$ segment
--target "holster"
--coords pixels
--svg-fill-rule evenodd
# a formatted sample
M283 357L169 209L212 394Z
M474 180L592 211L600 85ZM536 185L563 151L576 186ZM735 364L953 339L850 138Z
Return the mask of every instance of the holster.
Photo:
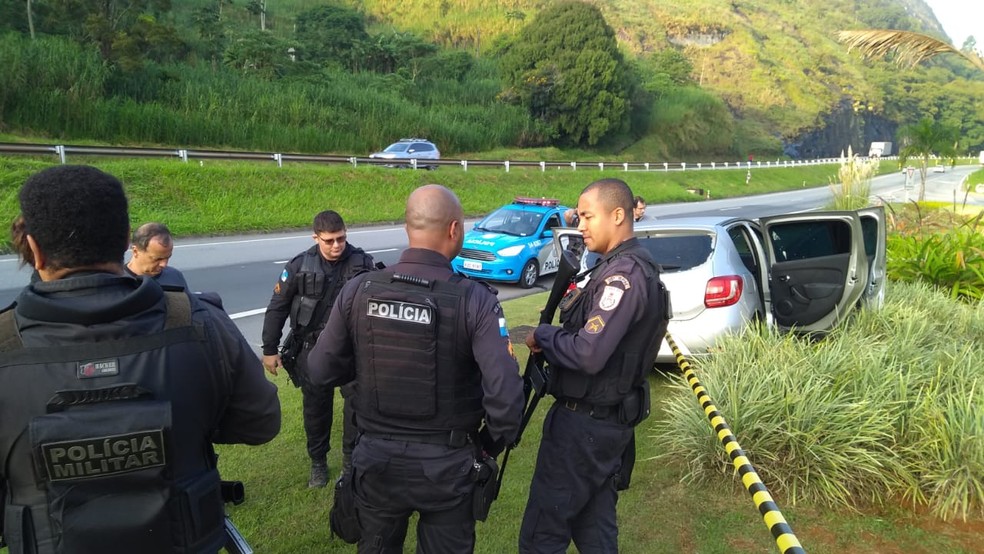
M281 365L286 371L288 376L295 387L300 387L302 383L299 377L297 370L298 357L303 349L304 343L303 339L292 329L285 338L280 348Z
M333 535L338 537L348 544L355 544L361 539L361 531L356 513L355 504L354 481L352 474L335 482L334 500L329 515L330 528Z
M636 454L635 449L635 436L633 431L632 437L622 454L621 461L621 467L618 473L614 476L616 491L626 490L630 487L631 476L634 466Z
M471 478L474 483L473 498L473 516L476 521L485 521L489 514L491 505L497 495L498 482L496 478L498 471L498 466L494 458L490 457L476 459L472 469Z

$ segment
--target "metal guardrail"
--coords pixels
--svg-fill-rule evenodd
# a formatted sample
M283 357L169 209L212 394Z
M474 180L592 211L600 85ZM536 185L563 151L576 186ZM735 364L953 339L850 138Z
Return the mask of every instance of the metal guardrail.
M362 165L390 166L395 165L416 169L431 166L457 166L466 171L471 167L500 167L507 172L512 168L537 168L544 172L548 169L592 170L653 171L670 171L777 168L841 163L839 158L824 158L809 160L748 161L698 162L637 162L492 160L441 159L437 160L402 159L384 159L355 156L302 154L290 153L158 148L85 146L41 144L0 143L0 154L41 155L57 155L62 164L68 163L68 156L134 157L139 158L177 158L186 163L190 160L218 160L273 161L281 168L285 162L293 162Z

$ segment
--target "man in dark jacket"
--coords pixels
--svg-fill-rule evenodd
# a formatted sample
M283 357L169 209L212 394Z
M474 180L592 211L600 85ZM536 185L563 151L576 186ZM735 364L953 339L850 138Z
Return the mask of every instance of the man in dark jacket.
M589 273L591 279L578 281L561 302L560 327L541 323L525 340L532 351L542 352L553 371L550 393L557 399L545 418L539 452L520 533L519 550L523 553L566 553L572 539L580 552L618 553L616 513L617 491L627 488L634 459L634 427L649 415L649 388L647 378L667 326L665 297L656 262L633 234L633 197L628 186L618 179L602 179L586 187L578 200L579 226L587 249L603 258Z
M411 512L420 513L417 529L418 552L470 552L474 549L476 512L472 497L477 482L496 478L489 460L516 438L524 405L522 380L510 347L505 319L493 291L486 285L454 275L449 261L460 252L464 234L462 208L456 196L444 187L429 184L414 191L407 201L406 226L409 242L398 263L387 270L360 275L342 289L323 333L310 355L310 376L316 384L335 386L353 382L356 415L361 435L352 457L355 504L360 531L358 552L401 553Z
M127 272L135 277L146 276L156 279L163 286L178 287L189 289L183 273L169 265L174 249L173 241L169 230L165 224L154 222L150 222L142 225L133 233L130 259L124 267Z
M307 361L308 354L318 338L339 291L351 277L374 268L372 256L347 242L347 232L343 219L336 211L326 210L316 215L313 224L315 245L291 259L285 266L278 280L266 311L262 333L263 366L275 376L284 363L279 353L280 341L285 322L290 318L291 340L300 342L301 347L296 357L296 367L285 367L292 380L302 391L303 421L307 442L307 451L311 461L311 470L308 486L312 488L325 487L328 479L327 457L332 427L334 388L315 385L309 380Z
M222 500L212 443L262 444L272 439L280 429L280 407L275 386L267 380L248 343L221 309L183 291L165 292L154 279L135 280L122 269L129 231L127 201L121 183L110 175L86 166L57 166L28 178L19 195L27 247L40 280L23 289L12 309L0 313L0 482L7 489L4 528L12 552L62 553L67 552L216 553L225 543Z

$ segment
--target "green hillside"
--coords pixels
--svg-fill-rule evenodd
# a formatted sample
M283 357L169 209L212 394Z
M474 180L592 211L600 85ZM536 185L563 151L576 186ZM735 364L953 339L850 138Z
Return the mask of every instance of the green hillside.
M445 155L532 146L587 147L602 155L615 153L630 159L712 159L746 155L806 157L837 154L848 145L863 153L871 140L894 141L897 128L928 116L960 129L962 152L984 149L984 76L956 58L942 58L902 71L885 61L864 61L833 39L837 30L870 27L909 29L943 36L939 26L922 0L728 0L685 0L681 1L605 0L589 2L620 51L587 67L574 46L567 68L533 61L510 81L503 67L538 25L549 36L557 3L531 0L389 0L343 1L349 11L316 0L136 0L33 0L30 21L23 1L0 0L0 61L6 73L0 92L0 132L68 140L365 154L400 136L425 135L439 143ZM582 75L593 75L614 62L612 94L589 108L575 105L598 88L593 82L580 83L583 92L566 90L566 107L552 93L580 79L570 71L578 64ZM555 30L577 39L575 27ZM580 126L561 122L580 117Z

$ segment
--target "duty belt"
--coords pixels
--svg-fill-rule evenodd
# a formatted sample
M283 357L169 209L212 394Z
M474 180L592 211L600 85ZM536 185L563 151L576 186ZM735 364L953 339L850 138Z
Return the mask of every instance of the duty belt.
M595 419L610 421L617 421L618 415L618 406L601 406L578 400L566 398L562 398L557 401L559 405L568 410L579 413L584 413Z
M454 430L436 433L424 433L420 434L412 433L391 433L363 432L363 435L370 438L386 440L411 442L440 445L445 445L454 448L461 448L467 445L475 442L476 432L455 429Z

